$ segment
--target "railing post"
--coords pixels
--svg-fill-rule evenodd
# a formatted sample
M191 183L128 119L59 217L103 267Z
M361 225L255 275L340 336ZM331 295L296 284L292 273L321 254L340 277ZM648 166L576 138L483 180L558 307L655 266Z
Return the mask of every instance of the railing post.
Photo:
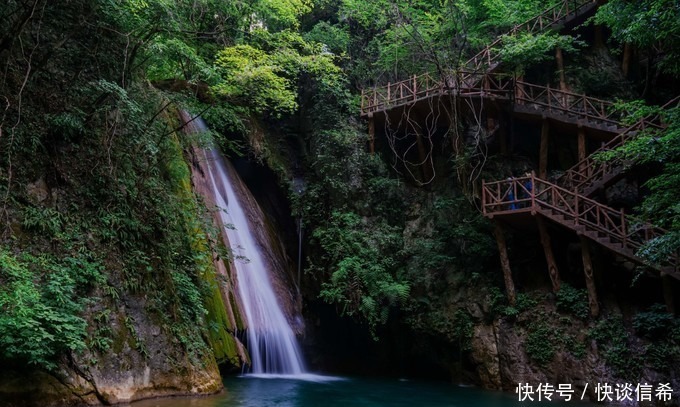
M415 102L417 98L417 85L416 76L414 73L413 78L413 101Z

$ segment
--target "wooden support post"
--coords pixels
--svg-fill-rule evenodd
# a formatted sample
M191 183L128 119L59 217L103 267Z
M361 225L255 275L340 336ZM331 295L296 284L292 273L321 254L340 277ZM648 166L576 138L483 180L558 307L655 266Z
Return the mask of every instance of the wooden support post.
M667 311L672 314L675 314L675 306L673 294L673 282L670 276L666 275L663 275L662 278L663 294L666 307Z
M568 91L565 74L564 67L564 61L562 49L559 47L557 47L555 57L556 58L557 70L559 74L559 80L560 90L564 92ZM564 102L566 107L566 100L562 102Z
M543 117L542 123L540 144L539 159L539 177L543 179L547 179L547 167L548 155L549 133L549 123L547 119Z
M516 302L516 297L514 284L511 271L507 252L507 248L502 226L498 221L495 221L495 226L494 233L499 251L500 255L501 265L504 277L505 285L508 298L510 305L514 306Z
M586 143L586 134L584 126L578 126L578 162L582 161L586 158L587 154ZM584 171L586 168L579 168L579 171Z
M524 104L524 100L522 100L526 97L523 82L523 76L519 76L516 78L515 85L515 103L520 104Z
M375 150L375 125L374 120L373 113L369 113L368 118L369 143L369 151L371 155L374 154Z
M560 287L560 280L559 273L552 249L550 238L544 219L539 215L536 219L537 221L541 243L543 247L548 267L549 275L551 280L553 292L556 294Z
M594 279L593 276L593 269L589 247L589 243L585 237L581 236L580 238L582 258L589 303L590 312L591 316L596 317L599 315L599 307Z
M627 77L629 72L631 58L632 50L632 45L628 42L627 41L624 45L623 53L622 68L622 72L624 77Z

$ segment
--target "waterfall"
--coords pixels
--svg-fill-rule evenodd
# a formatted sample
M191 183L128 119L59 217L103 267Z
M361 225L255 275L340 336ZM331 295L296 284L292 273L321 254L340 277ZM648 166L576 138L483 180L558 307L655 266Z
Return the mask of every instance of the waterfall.
M239 181L235 172L216 149L202 151L205 160L208 174L222 223L222 231L226 233L233 256L238 292L247 323L247 345L251 360L251 372L256 375L304 375L306 370L295 335L278 300L271 282L270 271L256 239L252 223L245 211L234 186ZM206 131L205 124L198 118L193 125L194 131Z

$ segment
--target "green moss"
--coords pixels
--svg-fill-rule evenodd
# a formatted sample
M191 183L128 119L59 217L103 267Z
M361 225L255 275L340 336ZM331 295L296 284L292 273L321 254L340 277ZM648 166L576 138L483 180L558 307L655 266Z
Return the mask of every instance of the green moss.
M238 351L236 341L232 333L235 329L231 325L221 293L220 287L212 260L212 254L207 243L206 234L198 216L193 216L185 220L186 227L192 249L202 285L205 290L204 306L206 310L207 335L215 358L219 363L238 359ZM180 143L176 135L173 135L169 148L171 156L167 163L167 172L175 188L175 192L182 202L187 214L198 214L199 210L195 200L191 186L191 173L184 159Z
M225 307L219 289L213 290L213 296L206 301L206 307L208 311L207 321L209 321L208 332L210 341L216 360L220 363L238 358L238 351L236 341L230 332L230 322L226 313Z
M118 317L119 328L113 337L111 348L114 354L121 354L124 348L124 344L130 340L129 336L129 330L123 322L123 317L120 313Z

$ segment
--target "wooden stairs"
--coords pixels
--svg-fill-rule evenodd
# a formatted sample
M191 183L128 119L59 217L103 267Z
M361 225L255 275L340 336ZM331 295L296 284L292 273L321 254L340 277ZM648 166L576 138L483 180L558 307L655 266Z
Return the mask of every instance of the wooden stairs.
M557 181L560 186L586 196L592 196L596 191L609 185L620 178L625 172L626 163L619 160L609 161L603 161L595 159L599 155L614 150L638 135L642 131L650 129L662 129L666 126L658 115L653 115L644 118L621 132L617 136L566 171ZM680 95L663 106L662 109L666 109L680 106Z
M532 174L531 176L514 178L506 180L487 183L483 181L482 190L482 204L484 216L490 217L528 213L545 217L574 231L579 234L636 263L645 265L680 280L679 261L677 254L661 264L648 264L635 254L645 244L666 233L664 230L645 223L578 193L541 179Z

